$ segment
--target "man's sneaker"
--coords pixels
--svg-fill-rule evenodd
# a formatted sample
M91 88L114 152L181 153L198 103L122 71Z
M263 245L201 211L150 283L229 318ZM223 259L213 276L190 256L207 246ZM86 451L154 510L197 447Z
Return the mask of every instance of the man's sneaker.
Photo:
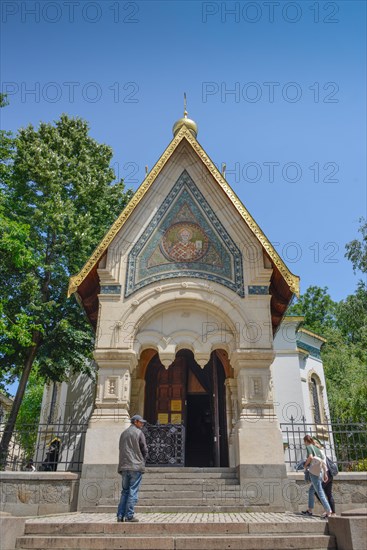
M124 517L118 516L117 517L117 522L124 522L125 521Z
M130 518L126 518L125 521L126 522L139 522L139 519L134 517Z

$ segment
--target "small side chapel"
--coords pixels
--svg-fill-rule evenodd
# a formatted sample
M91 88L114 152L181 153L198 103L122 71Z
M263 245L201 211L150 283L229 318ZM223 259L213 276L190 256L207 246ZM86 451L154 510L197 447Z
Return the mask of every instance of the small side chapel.
M94 357L99 370L95 399L86 435L82 479L92 467L94 480L105 478L106 466L117 463L117 445L122 430L128 426L130 415L139 413L152 425L179 425L184 427L184 455L181 462L182 467L236 467L241 483L256 478L266 482L286 479L283 442L276 412L284 414L275 401L271 366L275 358L274 339L293 296L299 294L299 278L291 273L260 228L197 140L197 124L187 117L186 108L184 115L173 127L173 139L79 273L70 279L69 295L75 294L96 332ZM290 354L300 354L295 339Z

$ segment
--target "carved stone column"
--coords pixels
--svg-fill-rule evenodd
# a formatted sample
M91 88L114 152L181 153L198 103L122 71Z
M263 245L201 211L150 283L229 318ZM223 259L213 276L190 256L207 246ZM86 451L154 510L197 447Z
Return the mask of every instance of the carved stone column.
M133 378L132 381L131 395L130 412L132 415L137 414L144 415L144 402L145 384L145 380L137 378Z
M236 464L241 485L254 487L248 493L248 506L265 506L274 511L285 509L283 491L286 480L286 472L282 436L276 416L273 400L272 381L270 368L274 355L272 350L236 350L231 356L230 360L234 370L237 383L239 415L235 428Z
M78 510L82 510L112 497L121 490L117 470L117 465L119 457L119 441L122 431L130 425L131 375L137 364L136 352L129 350L120 350L119 349L97 349L93 354L99 368L95 403L95 407L86 432L83 464L79 487Z
M94 357L99 367L94 411L90 419L86 436L84 459L84 464L116 464L117 458L118 439L122 430L129 425L129 412L131 392L131 374L137 363L135 352L122 350L95 350Z
M230 467L234 467L236 464L235 434L235 426L237 422L238 414L237 382L238 381L232 378L228 378L225 380L226 394L226 407L227 429L228 440L229 462Z

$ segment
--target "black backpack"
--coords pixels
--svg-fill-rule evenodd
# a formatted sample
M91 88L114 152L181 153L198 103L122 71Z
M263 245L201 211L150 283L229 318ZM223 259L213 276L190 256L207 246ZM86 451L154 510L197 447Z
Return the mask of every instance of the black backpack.
M339 473L337 464L333 462L330 458L326 456L326 462L328 471L329 471L331 476L334 477Z

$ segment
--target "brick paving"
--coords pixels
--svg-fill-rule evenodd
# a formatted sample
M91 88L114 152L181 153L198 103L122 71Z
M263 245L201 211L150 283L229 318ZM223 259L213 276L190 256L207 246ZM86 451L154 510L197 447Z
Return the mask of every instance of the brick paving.
M238 512L233 513L137 513L136 516L141 523L153 523L157 524L162 523L253 523L273 523L308 522L323 521L319 516L307 517L293 513L265 513L258 512L254 513ZM77 512L75 513L27 518L27 523L63 523L67 524L74 523L116 523L116 514L106 513L81 513Z

